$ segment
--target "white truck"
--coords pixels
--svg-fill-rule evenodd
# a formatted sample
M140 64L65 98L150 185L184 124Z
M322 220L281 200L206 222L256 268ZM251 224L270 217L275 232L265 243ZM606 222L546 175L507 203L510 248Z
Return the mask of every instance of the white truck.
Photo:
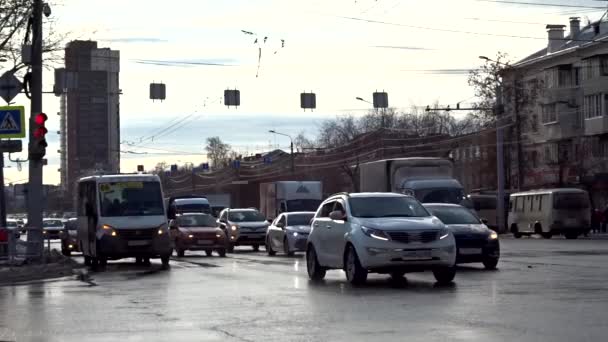
M212 214L217 217L222 210L226 208L231 208L231 194L227 193L222 194L207 194L206 197L209 201L211 208Z
M280 213L287 212L316 211L323 199L322 182L318 181L276 181L278 182L266 183L260 183L260 211L270 220L274 220Z
M450 160L439 158L407 158L383 160L367 163L360 165L360 192L389 192L402 193L414 196L422 203L445 203L466 204L464 190L459 181L453 178L453 165Z

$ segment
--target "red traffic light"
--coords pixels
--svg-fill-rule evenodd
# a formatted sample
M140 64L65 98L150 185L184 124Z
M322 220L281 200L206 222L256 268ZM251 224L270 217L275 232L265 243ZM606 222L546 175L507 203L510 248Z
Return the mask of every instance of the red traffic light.
M34 136L36 139L40 139L44 138L48 131L45 127L38 127L34 132Z
M44 125L47 120L48 120L48 116L44 113L40 113L36 115L34 120L36 124L40 126Z

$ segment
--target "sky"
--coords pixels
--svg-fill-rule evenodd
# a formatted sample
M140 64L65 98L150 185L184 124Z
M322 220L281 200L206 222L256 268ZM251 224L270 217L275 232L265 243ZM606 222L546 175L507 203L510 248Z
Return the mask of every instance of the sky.
M140 163L150 170L159 162L183 164L204 162L205 138L218 135L240 153L254 153L276 148L288 148L289 138L268 134L270 128L294 136L301 132L313 138L322 120L349 114L364 115L371 105L355 99L359 97L371 101L373 91L387 91L391 108L406 109L438 102L444 105L473 101L473 91L467 84L466 70L478 67L482 62L478 56L494 56L500 51L507 53L514 62L545 47L547 42L546 24L568 24L568 17L580 16L583 21L600 19L605 10L590 7L604 6L603 2L588 0L514 0L525 4L515 4L510 1L443 0L220 0L54 0L51 5L54 30L67 35L68 39L97 40L99 46L121 51L121 128L122 153L121 168L122 172L133 172ZM44 95L44 111L49 114L48 165L44 171L44 183L59 183L59 137L56 133L59 126L59 97ZM27 164L23 162L21 171L6 157L6 184L27 182ZM167 99L161 102L147 99L150 82L164 82L167 86ZM228 88L241 90L241 107L226 108L222 103L223 91ZM300 109L299 96L303 92L314 92L317 97L317 109L306 112ZM44 90L51 90L53 85L52 67L62 67L62 61L51 65L44 75ZM28 107L28 99L20 95L13 102ZM13 154L10 159L26 158L26 154Z

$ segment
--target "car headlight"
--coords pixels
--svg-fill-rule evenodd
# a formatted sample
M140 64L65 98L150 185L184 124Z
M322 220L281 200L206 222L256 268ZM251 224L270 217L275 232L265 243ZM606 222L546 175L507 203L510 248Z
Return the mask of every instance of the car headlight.
M117 236L117 232L116 231L112 226L105 224L102 227L103 232L105 235L109 235L113 237Z
M297 232L293 232L293 236L296 237L300 234Z
M363 226L361 226L361 230L362 230L364 234L372 238L384 241L388 241L389 237L386 232L385 232L381 230L370 228Z
M442 240L446 238L450 235L450 230L446 228L443 228L439 233L439 239Z
M238 226L236 225L232 225L231 228L232 231L234 231L238 230Z
M191 238L195 237L191 234L187 236L189 237L187 238Z
M492 230L489 235L488 238L490 240L494 240L498 239L498 234L494 231Z
M163 225L164 226L160 226L157 232L159 234L157 235L162 235L166 233L168 233L168 229L167 227Z

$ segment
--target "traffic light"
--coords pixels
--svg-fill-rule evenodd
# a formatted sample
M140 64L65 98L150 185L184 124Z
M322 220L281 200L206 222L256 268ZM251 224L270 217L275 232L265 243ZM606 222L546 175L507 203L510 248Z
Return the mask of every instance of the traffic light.
M33 137L30 148L30 158L38 159L42 159L46 153L46 149L48 145L46 141L46 134L49 132L45 126L48 116L44 113L38 113L34 118Z

